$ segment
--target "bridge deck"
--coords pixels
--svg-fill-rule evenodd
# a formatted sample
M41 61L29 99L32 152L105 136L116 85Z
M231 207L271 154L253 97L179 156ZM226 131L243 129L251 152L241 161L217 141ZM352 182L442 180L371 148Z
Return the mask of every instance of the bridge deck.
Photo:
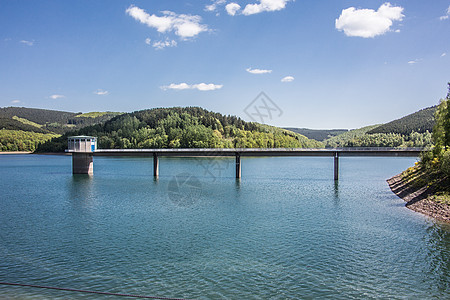
M185 149L99 149L92 153L96 156L151 156L155 155L160 156L179 156L190 157L213 156L234 156L238 155L243 156L332 156L337 156L341 157L348 156L391 156L416 157L424 150L420 148L348 148L325 149L293 148L189 148ZM70 153L75 151L66 151Z
M373 156L396 157L417 157L424 150L419 148L350 148L328 149L284 148L192 148L188 149L99 149L94 152L84 152L69 150L65 151L73 154L73 174L93 174L93 156L153 156L153 161L154 177L159 176L159 157L210 157L224 156L227 157L235 157L236 161L236 178L241 178L241 157L261 156L270 157L303 156L323 156L334 157L334 179L338 181L339 175L339 157L350 156Z

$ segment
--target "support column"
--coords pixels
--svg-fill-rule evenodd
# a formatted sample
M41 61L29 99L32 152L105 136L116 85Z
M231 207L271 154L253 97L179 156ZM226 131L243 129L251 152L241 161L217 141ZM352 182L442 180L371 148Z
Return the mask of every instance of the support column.
M159 175L159 162L158 157L156 153L153 153L153 171L154 177L158 177Z
M93 154L91 153L72 153L72 164L73 174L84 174L93 175Z
M236 153L236 179L240 179L241 177L241 161L240 154L238 153Z
M338 180L339 178L339 154L340 153L336 152L334 154L334 180Z

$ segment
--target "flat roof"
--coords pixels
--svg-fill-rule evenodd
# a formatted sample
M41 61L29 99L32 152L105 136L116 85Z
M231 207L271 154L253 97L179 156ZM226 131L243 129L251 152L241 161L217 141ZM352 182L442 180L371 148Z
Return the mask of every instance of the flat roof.
M91 138L95 138L97 137L89 136L71 136L67 138L70 139L84 139L89 138L93 139Z

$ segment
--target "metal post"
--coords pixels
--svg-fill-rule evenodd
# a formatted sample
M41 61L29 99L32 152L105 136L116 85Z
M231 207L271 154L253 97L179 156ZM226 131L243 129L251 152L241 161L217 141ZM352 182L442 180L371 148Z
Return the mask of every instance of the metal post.
M336 152L334 154L334 180L338 180L339 178L339 154L340 153Z
M241 161L240 154L238 153L236 153L236 179L240 179L241 177Z
M156 153L153 153L153 171L154 177L158 177L159 175L159 164L158 157Z

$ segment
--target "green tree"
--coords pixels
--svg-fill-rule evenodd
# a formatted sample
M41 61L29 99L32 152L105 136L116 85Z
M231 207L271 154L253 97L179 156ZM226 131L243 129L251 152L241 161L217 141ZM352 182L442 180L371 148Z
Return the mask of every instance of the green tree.
M438 157L442 156L443 152L449 148L450 144L450 104L449 106L450 98L450 83L448 83L448 91L446 99L442 99L436 110L435 117L436 122L433 130L432 135L435 146L434 151L434 155Z

